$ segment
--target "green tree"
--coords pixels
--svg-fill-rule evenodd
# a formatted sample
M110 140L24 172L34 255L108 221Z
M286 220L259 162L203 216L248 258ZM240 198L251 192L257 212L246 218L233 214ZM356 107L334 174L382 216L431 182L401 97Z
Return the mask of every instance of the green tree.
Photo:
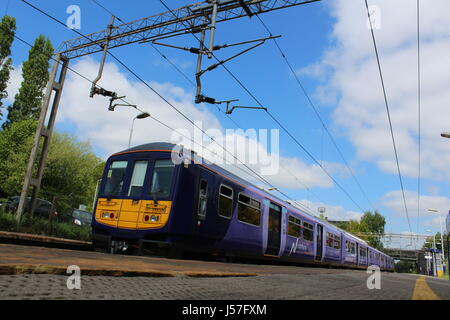
M101 177L104 166L104 162L93 154L88 143L78 141L70 135L54 132L48 155L48 159L43 178L41 191L38 197L51 201L55 199L58 212L62 212L70 208L77 208L80 204L91 205L93 200L96 184ZM10 127L0 132L0 189L10 196L19 195L21 190L35 131L37 126L37 121L31 119L12 123Z
M11 196L20 195L29 155L33 141L33 137L38 123L34 120L28 120L14 123L7 129L0 132L0 189L7 194Z
M417 267L416 262L412 261L410 261L400 260L399 262L395 264L395 271L399 273L417 273Z
M4 16L0 23L0 121L3 117L3 104L2 100L8 97L7 91L6 91L10 77L10 73L12 69L12 59L10 58L11 52L11 46L14 40L15 33L16 29L16 22L15 18L8 16Z
M34 46L30 49L28 60L23 64L22 71L23 80L18 93L15 97L14 102L11 106L8 107L8 116L7 120L3 125L3 130L15 122L28 119L38 119L40 114L40 109L45 87L49 79L49 61L54 51L53 47L50 41L42 35L35 40Z
M380 250L383 250L383 245L380 239L380 237L367 235L361 235L360 233L384 234L385 219L377 210L373 213L369 211L366 211L361 218L360 221L354 220L343 222L334 223L339 227L352 234L353 234L366 241L372 246Z
M434 235L435 239L433 243L433 236L427 237L426 241L425 241L423 246L422 249L428 249L433 248L435 242L437 250L442 250L441 239L441 234L442 233L438 232ZM445 242L446 241L446 236L445 234L443 238ZM445 247L445 243L444 242L444 245Z
M381 215L376 209L373 214L371 211L366 211L360 220L361 224L366 224L368 232L380 235L384 234L386 221L383 215ZM372 246L382 251L384 247L380 237L374 236L368 236L366 241Z
M92 153L90 144L85 142L79 142L73 137L67 134L60 134L56 133L53 137L49 152L47 165L44 173L41 196L50 201L54 199L59 210L64 211L71 208L77 208L80 204L91 205L93 200L97 180L101 178L102 171L103 171L104 162ZM97 168L101 167L101 171Z

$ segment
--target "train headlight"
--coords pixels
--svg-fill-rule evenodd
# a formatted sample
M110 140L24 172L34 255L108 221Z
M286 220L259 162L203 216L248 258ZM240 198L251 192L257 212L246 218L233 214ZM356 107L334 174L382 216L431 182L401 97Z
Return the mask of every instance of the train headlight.
M159 220L159 216L153 215L150 217L150 221L153 222L158 222Z
M101 218L104 219L114 219L115 215L113 214L115 213L103 212Z

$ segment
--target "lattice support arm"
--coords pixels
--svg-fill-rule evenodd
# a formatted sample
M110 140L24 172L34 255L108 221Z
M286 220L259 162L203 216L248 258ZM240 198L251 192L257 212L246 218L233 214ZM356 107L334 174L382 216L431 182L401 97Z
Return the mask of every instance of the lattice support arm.
M209 21L214 6L208 2L202 2L177 9L128 23L116 26L108 38L109 31L108 29L93 33L83 37L66 41L58 48L58 52L70 59L102 51L102 46L109 39L108 49L110 49L142 41L154 40L174 34L189 31L196 31L205 25L205 17ZM245 1L233 0L222 0L218 2L216 23L249 16L244 8L246 7L254 13L259 14L290 7L319 1L321 0L249 0ZM241 5L245 3L245 7Z

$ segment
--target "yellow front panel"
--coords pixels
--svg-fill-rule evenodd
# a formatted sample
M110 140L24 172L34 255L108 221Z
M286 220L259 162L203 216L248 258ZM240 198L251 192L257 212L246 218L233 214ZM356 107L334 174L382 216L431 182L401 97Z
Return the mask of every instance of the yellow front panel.
M123 211L123 209L120 213L119 218L120 223L122 221L138 223L137 222L139 214L138 212L133 212Z
M95 216L96 221L103 224L113 227L117 227L118 222L122 204L122 200L118 199L112 199L110 200L103 198L98 199L96 211ZM110 217L113 216L113 218Z
M136 221L128 221L120 219L118 223L118 228L131 229L136 230L137 227L137 219L135 219Z
M168 221L171 209L172 203L171 201L158 201L156 206L153 200L146 200L142 202L141 207L141 211L139 217L138 229L151 229L160 228L166 225ZM157 221L151 221L151 216L157 217ZM149 218L147 221L145 220L146 216Z
M96 221L112 227L135 230L152 229L160 228L166 225L168 221L172 205L172 201L157 201L156 206L153 200L137 200L123 199L125 200L115 199L110 200L104 199L99 199L96 212ZM112 214L113 214L113 218L103 216Z
M121 211L134 212L139 212L141 209L141 203L145 201L137 200L124 199L122 203Z

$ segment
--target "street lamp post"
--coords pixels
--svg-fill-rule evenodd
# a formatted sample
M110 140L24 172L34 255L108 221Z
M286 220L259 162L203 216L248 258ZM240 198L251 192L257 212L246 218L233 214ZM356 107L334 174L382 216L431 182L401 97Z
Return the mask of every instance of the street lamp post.
M433 259L433 275L436 276L437 274L436 257L435 252L436 250L435 235L431 230L426 230L426 232L428 232L432 234L433 238L433 250L432 255Z
M136 119L144 119L151 116L150 115L150 114L146 112L145 112L138 115L133 119L131 128L129 137L128 148L132 147L131 146L132 136L133 135L134 123Z
M445 261L445 253L443 237L442 217L442 216L438 210L436 209L428 209L429 212L435 212L439 214L440 228L441 241L442 257L442 261L446 262Z

